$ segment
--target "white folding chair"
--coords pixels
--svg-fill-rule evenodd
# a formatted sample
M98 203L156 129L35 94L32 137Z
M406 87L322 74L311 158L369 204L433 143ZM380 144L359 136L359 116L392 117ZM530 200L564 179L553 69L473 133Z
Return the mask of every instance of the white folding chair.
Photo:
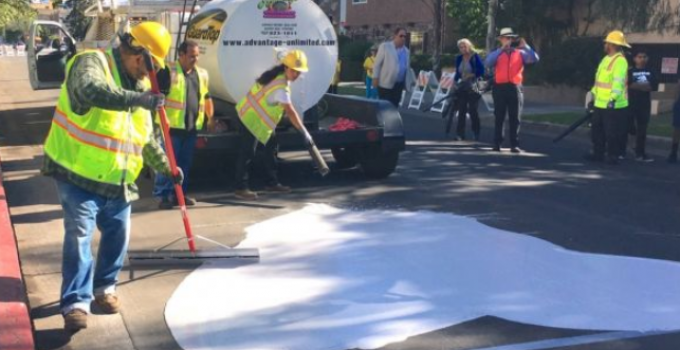
M443 73L438 87L434 97L434 102L438 101L447 96L453 86L454 73ZM437 104L432 106L431 110L435 112L442 113L448 104L448 100L445 100Z
M427 71L420 71L418 77L417 81L409 102L408 109L419 109L422 103L425 93L427 90L429 82L431 72Z

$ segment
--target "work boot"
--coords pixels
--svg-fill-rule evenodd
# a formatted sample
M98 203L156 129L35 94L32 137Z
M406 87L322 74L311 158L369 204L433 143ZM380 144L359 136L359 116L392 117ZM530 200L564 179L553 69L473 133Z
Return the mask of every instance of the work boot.
M270 186L265 188L265 191L273 193L279 193L284 194L293 192L292 191L292 189L290 187L281 185L282 184L276 184L278 185Z
M620 156L607 156L605 159L605 164L612 165L618 165L619 163Z
M496 152L501 152L501 148L500 145L496 145L493 147L493 151Z
M88 314L84 311L79 309L74 309L62 317L64 317L64 330L71 332L77 332L83 329L87 328L87 318Z
M197 202L196 199L186 196L184 198L186 207L187 206L195 206ZM173 199L173 206L179 206L179 203L177 198L175 196Z
M167 197L163 197L160 201L158 205L158 208L162 210L167 210L172 209L174 205L172 201L168 198Z
M635 159L636 161L641 162L649 163L654 161L654 159L650 157L645 154L640 154L642 155L637 155Z
M121 304L118 298L115 294L109 293L110 294L99 295L95 296L95 302L104 313L109 314L115 314L119 313Z
M234 195L238 198L244 200L257 200L258 196L256 192L250 191L249 189L246 189L242 190L235 190Z

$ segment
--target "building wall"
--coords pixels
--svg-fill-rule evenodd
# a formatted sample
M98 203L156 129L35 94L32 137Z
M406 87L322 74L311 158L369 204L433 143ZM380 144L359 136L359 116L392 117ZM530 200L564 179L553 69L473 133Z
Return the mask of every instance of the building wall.
M357 3L353 0L347 0L347 16L345 26L346 34L354 38L364 39L378 43L386 40L392 36L394 30L399 27L405 28L410 33L409 44L411 50L417 53L423 52L432 53L434 49L434 0L365 0L365 3ZM450 28L454 28L452 18L445 22L444 48L455 45L455 35Z

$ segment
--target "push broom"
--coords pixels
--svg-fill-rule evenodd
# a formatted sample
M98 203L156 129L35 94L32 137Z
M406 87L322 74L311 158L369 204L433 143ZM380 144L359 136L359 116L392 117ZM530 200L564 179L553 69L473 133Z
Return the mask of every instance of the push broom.
M181 184L175 183L174 188L181 213L186 237L180 237L163 246L153 250L137 250L128 252L128 257L131 275L135 268L144 267L157 267L170 266L174 267L189 266L195 266L206 261L229 259L259 259L259 249L247 248L233 248L208 238L193 234L188 215L183 190ZM165 108L161 107L158 111L159 112L165 147L171 170L174 177L178 176L178 170L170 135L170 131ZM149 54L144 54L144 59L148 70L153 92L160 93L156 74ZM207 251L197 251L196 246L197 238L217 247L219 249ZM167 249L176 243L186 239L189 250L173 250Z

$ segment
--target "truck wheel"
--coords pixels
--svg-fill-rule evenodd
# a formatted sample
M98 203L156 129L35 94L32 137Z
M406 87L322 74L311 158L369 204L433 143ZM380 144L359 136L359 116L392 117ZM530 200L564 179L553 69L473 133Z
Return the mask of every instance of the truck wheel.
M340 169L344 169L351 168L357 165L358 161L357 153L355 149L347 148L342 148L338 147L336 148L332 148L331 152L335 160L337 165Z
M372 146L361 151L360 164L364 174L371 179L382 179L386 178L394 172L397 166L399 158L399 151L384 151L378 146Z

